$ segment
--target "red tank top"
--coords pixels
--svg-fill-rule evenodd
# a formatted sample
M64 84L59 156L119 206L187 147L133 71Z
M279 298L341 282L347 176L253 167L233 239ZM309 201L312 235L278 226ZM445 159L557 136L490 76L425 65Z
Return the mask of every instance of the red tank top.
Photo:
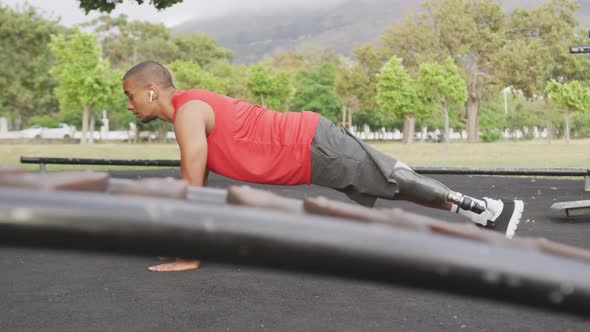
M191 89L175 91L172 97L175 122L177 110L188 101L199 100L210 105L215 115L215 125L207 140L208 144L207 165L208 169L218 174L246 182L288 185L309 184L311 171L310 146L321 115L311 112L277 112L237 99L204 90Z

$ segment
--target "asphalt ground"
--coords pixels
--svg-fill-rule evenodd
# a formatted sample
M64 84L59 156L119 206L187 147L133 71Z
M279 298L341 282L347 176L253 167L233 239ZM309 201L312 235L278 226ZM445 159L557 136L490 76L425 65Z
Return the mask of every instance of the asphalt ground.
M116 331L176 330L247 331L256 330L306 331L590 331L590 319L482 299L362 281L204 262L198 270L178 273L154 273L147 271L147 266L160 263L155 257L118 256L93 253L23 248L0 247L0 331ZM556 241L590 249L590 217L568 218L549 209L553 202L590 199L590 192L584 192L582 180L547 179L515 177L461 176L432 176L455 190L471 195L523 199L527 207L516 236L544 237ZM287 197L298 198L321 195L335 200L350 201L344 195L331 189L314 186L289 187L254 185ZM406 202L378 200L377 207L400 207L409 211L453 222L463 221L458 215L422 207ZM176 170L113 172L112 176L128 178L180 176ZM231 184L242 183L212 174L209 181L211 187L224 188Z

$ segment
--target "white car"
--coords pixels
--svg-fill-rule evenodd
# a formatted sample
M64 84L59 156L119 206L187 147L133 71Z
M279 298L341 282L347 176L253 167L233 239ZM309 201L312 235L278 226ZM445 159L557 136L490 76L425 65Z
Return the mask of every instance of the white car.
M40 138L44 128L43 128L39 126L33 126L33 127L25 129L16 132L14 133L18 133L18 138L27 139L31 139Z
M76 128L72 126L63 123L59 123L57 128L41 128L43 129L41 133L39 138L48 139L58 139L67 140L73 138L76 132Z

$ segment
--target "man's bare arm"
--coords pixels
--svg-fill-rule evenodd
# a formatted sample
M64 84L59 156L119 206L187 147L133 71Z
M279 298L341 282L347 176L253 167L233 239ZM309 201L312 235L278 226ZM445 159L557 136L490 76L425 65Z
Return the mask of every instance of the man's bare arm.
M201 101L190 101L183 105L177 112L175 123L175 130L176 138L180 148L181 160L181 177L193 186L206 186L207 178L206 174L207 150L206 118L212 111L211 107L207 104Z

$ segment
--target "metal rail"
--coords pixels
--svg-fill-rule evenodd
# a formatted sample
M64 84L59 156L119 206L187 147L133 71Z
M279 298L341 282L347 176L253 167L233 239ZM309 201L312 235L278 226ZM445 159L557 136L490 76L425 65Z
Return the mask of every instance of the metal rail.
M584 187L585 191L590 191L590 169L582 168L510 168L506 167L502 168L479 168L457 167L440 167L416 166L412 167L417 173L424 174L447 174L470 175L491 175L496 176L500 175L509 176L554 176L558 177L573 176L583 176L585 182ZM21 156L20 163L27 164L40 164L40 172L45 172L47 164L89 165L101 165L142 166L177 167L181 165L179 160L135 159L102 159L78 158L30 157Z
M21 156L20 162L24 164L39 164L41 172L46 172L46 165L51 164L74 165L96 165L119 166L146 166L169 167L176 167L180 166L180 161L178 160L139 159L107 159L85 158L66 158L44 157L33 157Z

